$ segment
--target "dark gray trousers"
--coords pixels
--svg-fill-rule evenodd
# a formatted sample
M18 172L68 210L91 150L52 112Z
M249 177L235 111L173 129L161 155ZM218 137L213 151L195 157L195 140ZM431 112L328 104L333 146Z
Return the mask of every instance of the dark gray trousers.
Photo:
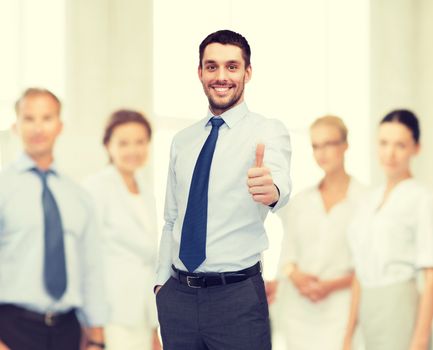
M259 274L241 282L213 287L196 289L181 284L175 279L171 277L160 290L156 297L158 312L158 316L161 328L164 350L271 350L269 315L263 278Z

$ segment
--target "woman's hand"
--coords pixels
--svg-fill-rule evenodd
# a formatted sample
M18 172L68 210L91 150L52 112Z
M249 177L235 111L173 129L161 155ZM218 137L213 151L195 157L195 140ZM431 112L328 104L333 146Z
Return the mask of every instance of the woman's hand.
M293 283L300 293L304 296L309 298L311 292L314 287L312 286L318 282L318 278L315 276L308 274L304 273L296 268L295 268L291 274L290 277Z
M332 288L331 284L325 281L319 281L311 283L310 291L308 294L308 298L313 302L318 302L323 300L327 298L328 295L332 292Z
M290 278L296 287L302 295L309 299L313 302L317 302L321 301L325 299L331 294L335 291L348 288L352 285L353 273L347 275L336 279L330 280L321 280L316 276L304 273L295 267L291 273Z

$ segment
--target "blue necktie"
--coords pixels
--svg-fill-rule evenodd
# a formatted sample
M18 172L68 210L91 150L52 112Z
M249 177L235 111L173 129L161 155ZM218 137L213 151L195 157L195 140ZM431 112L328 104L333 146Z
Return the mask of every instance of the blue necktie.
M196 163L193 174L190 188L187 206L182 229L179 257L190 273L197 269L206 258L206 245L207 223L208 201L208 189L210 169L213 156L218 136L219 128L224 124L224 120L220 118L212 118L210 121L212 125L212 129L201 150Z
M60 299L66 290L67 280L65 254L64 245L63 228L60 213L55 199L47 184L47 178L51 171L44 172L35 168L32 170L38 175L41 180L43 188L42 195L42 201L44 217L44 281L47 292L56 300Z

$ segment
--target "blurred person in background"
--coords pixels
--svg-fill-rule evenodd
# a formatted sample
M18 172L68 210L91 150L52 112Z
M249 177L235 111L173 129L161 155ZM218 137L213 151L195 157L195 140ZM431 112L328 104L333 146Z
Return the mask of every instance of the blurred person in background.
M380 123L378 141L378 155L386 180L384 184L368 192L349 227L348 235L354 261L356 277L354 278L352 304L344 349L349 350L355 325L359 321L367 350L428 350L433 310L433 196L431 191L414 179L411 169L411 161L420 151L420 130L417 117L410 110L395 110L386 115ZM420 294L417 289L416 279L420 271L424 281Z
M318 165L324 171L324 176L318 184L299 193L281 213L284 235L280 261L280 276L284 281L277 296L281 301L281 323L278 327L285 337L286 348L290 350L334 350L341 349L344 337L350 303L350 287L353 275L350 252L346 239L346 230L350 219L363 190L363 186L345 171L345 154L348 148L347 136L348 132L342 120L335 116L325 116L316 120L310 127L310 134L314 158Z
M111 163L84 183L94 198L101 227L105 269L105 282L110 311L106 332L106 349L111 350L128 350L161 349L157 332L157 316L153 289L157 250L157 233L155 201L151 186L144 182L139 171L147 162L152 132L151 125L141 113L131 110L118 110L111 115L106 126L103 141Z
M73 182L58 169L54 161L53 153L56 141L62 130L61 103L53 93L45 89L31 88L26 90L16 103L17 118L14 127L22 142L24 151L17 161L0 173L0 349L23 350L79 350L82 331L75 311L79 311L88 333L85 350L99 350L104 348L103 325L106 319L106 307L103 289L102 265L98 232L91 197L79 186Z

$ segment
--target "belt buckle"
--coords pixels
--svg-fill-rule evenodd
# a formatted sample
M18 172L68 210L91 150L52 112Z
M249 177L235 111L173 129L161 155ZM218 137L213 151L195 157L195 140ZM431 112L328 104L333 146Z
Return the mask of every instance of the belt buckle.
M44 317L44 321L47 326L53 326L54 324L54 315L55 317L54 313L50 312L47 312Z
M198 289L202 287L198 286L191 285L191 280L194 279L198 279L202 277L190 276L185 276L187 277L186 279L188 287L193 288L195 288Z

